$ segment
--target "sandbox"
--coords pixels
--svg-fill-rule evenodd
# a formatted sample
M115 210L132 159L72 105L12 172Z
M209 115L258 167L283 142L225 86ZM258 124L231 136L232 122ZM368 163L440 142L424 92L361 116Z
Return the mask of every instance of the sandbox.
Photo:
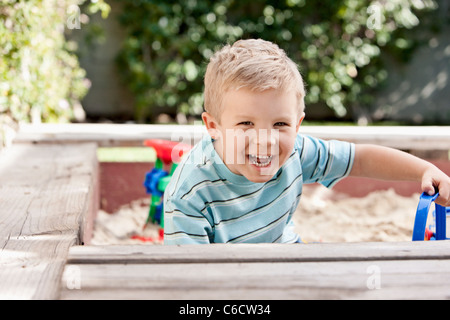
M410 241L416 208L421 190L419 183L381 181L354 177L343 179L331 191L318 185L305 186L300 204L295 215L297 229L303 240L316 242L379 241ZM135 233L142 234L142 225L146 218L148 211L149 198L143 186L145 174L155 165L150 161L126 161L112 162L99 160L99 210L95 222L95 231L92 242L106 244L127 242L142 243L128 238ZM207 132L202 125L187 126L171 125L128 125L104 124L48 125L40 126L23 126L15 141L17 143L54 143L58 144L88 142L95 142L98 147L142 147L145 139L164 139L194 144ZM306 126L301 128L302 133L325 139L335 139L361 143L372 143L396 148L415 154L432 162L448 174L450 174L449 152L450 148L450 130L446 127L376 127ZM151 226L145 231L151 233L157 230L157 226Z
M361 195L347 194L341 190L345 185L337 185L333 192L312 186L305 189L298 216L298 231L311 245L256 244L196 246L118 245L94 245L102 216L112 223L120 222L116 213L103 213L113 202L129 192L132 198L115 205L135 206L129 213L134 220L139 207L147 215L148 195L141 195L143 175L139 172L134 176L121 169L112 174L96 156L98 146L140 146L145 138L173 138L174 132L184 138L198 128L174 126L165 127L151 126L44 125L21 128L11 150L0 157L3 228L0 261L0 297L28 299L142 299L219 298L267 299L336 298L411 299L434 298L449 299L449 241L411 241L410 234L404 242L397 241L398 231L408 234L413 227L413 218L419 191L417 184L401 199L395 194L400 192L395 183L389 183L388 188L396 190L365 193ZM443 156L428 158L440 162L439 166L449 174L450 131L448 127L380 128L317 128L308 128L309 133L318 137L385 145L409 151L434 152ZM367 188L368 184L348 180L348 191L361 192L361 186ZM127 218L131 230L141 230L141 223ZM374 270L382 278L376 287L371 281ZM370 215L377 205L383 214ZM376 230L369 238L359 232ZM144 172L151 169L151 164L142 164ZM135 187L140 191L134 195L131 190ZM127 180L132 181L133 188L126 185ZM135 169L137 165L126 163ZM96 231L92 234L94 222Z
M299 206L294 216L297 231L305 242L357 242L380 241L407 241L411 240L415 214L421 191L419 183L409 182L391 182L349 177L340 182L332 189L328 189L318 184L305 185ZM142 229L148 214L150 200L143 185L145 173L153 167L153 163L137 162L100 162L101 206L96 222L93 243L98 245L117 244L161 244L160 240L154 242L131 239L134 235L157 238L158 226L150 225L144 230ZM450 173L450 162L442 159L430 159L445 172Z

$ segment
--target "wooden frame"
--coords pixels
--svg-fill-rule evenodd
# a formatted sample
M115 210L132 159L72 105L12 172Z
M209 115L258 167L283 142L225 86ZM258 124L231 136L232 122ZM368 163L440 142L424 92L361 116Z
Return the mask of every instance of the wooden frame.
M55 125L23 126L13 145L0 155L0 299L122 299L126 298L163 299L407 299L448 299L450 295L450 269L449 242L329 244L291 245L226 245L161 247L152 246L101 247L81 246L88 242L99 200L98 165L96 154L97 146L141 145L144 139L152 138L179 139L188 137L192 143L198 140L206 131L200 126L85 125ZM302 127L302 132L326 139L334 138L356 142L375 143L408 150L438 150L446 153L450 148L450 127ZM369 282L378 271L382 284ZM374 274L369 272L374 265Z

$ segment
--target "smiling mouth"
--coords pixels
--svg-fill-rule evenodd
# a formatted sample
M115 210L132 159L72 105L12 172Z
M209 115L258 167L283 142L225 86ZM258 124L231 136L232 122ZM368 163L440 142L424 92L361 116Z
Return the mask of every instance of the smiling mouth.
M265 167L269 166L273 158L273 156L269 156L253 155L248 155L250 163L256 166L261 167Z

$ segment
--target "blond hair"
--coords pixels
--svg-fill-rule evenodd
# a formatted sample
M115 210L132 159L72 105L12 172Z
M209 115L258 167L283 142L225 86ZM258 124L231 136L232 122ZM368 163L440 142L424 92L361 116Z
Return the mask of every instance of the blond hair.
M208 65L205 76L204 102L205 110L215 118L220 121L220 117L222 110L222 105L223 95L230 90L237 90L244 88L259 92L271 89L283 90L284 91L293 90L298 98L299 108L299 113L303 112L305 91L302 78L296 64L286 55L285 51L279 48L276 44L259 39L251 39L249 40L240 40L231 45L226 45L212 56Z

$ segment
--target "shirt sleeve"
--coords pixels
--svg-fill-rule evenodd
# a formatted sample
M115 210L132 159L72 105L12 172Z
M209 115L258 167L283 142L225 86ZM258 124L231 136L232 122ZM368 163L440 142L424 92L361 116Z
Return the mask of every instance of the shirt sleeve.
M331 188L341 179L347 176L350 172L353 165L355 150L354 144L348 142L333 140L328 141L305 135L299 135L296 142L302 166L303 176L304 183L320 183L325 186Z
M193 244L206 244L211 243L211 238L213 233L213 229L210 223L202 213L200 206L204 204L203 202L198 202L188 201L177 197L176 194L165 198L164 209L164 245L170 245Z

